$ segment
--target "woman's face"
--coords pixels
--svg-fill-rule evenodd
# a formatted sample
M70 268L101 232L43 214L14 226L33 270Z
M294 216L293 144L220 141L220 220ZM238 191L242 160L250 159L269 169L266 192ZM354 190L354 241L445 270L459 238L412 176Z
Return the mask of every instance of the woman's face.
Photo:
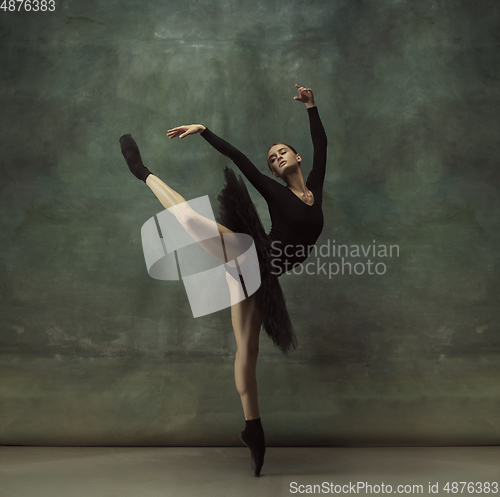
M288 170L294 169L299 166L301 159L300 155L293 152L290 148L283 144L278 144L270 148L267 159L273 175L276 177L282 177L285 171Z

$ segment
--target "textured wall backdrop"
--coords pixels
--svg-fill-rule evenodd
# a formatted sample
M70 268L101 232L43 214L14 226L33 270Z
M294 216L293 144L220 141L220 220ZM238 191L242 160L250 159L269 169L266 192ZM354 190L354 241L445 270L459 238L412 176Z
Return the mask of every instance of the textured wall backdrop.
M224 165L231 163L199 137L168 141L165 130L181 124L202 123L246 153L264 172L267 147L279 140L293 144L302 155L305 174L311 169L312 149L305 105L294 101L295 83L312 88L329 139L324 198L325 229L317 245L348 245L347 256L319 255L319 263L359 263L356 274L293 273L280 278L301 347L285 358L262 332L258 372L260 410L268 445L444 445L500 443L499 301L500 297L499 219L500 4L494 1L450 0L285 0L246 2L239 0L147 1L57 0L55 12L0 11L1 168L0 285L0 443L26 445L241 445L238 436L245 423L233 376L235 345L228 309L194 320L182 282L154 280L147 275L141 243L140 226L163 208L149 188L131 175L121 155L118 138L128 132L137 139L146 166L189 200L207 194L216 209ZM248 187L268 230L271 224L265 203L253 187ZM379 247L397 246L400 252L384 258ZM380 274L367 274L369 260L378 265ZM356 256L355 245L377 251Z

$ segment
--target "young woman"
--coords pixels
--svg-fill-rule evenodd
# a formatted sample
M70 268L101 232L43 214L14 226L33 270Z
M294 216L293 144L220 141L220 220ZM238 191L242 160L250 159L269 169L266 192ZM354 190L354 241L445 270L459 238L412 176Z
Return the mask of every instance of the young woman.
M231 159L267 202L272 224L270 233L266 234L254 205L242 180L237 178L231 168L224 168L225 184L218 198L220 204L218 229L227 254L229 240L223 238L225 233L247 233L254 239L260 267L261 285L253 295L241 297L242 287L237 269L226 263L226 277L232 299L231 315L237 346L235 361L235 383L241 399L246 421L246 427L239 437L251 450L251 466L254 476L259 476L264 461L265 439L258 407L256 370L261 325L277 347L285 353L297 343L278 277L307 259L323 228L322 193L326 164L327 137L321 122L311 89L295 85L299 94L293 98L306 105L314 149L313 168L305 182L301 168L302 159L292 146L279 142L270 147L267 154L268 166L273 176L284 181L284 185L259 171L245 155L203 125L197 124L181 126L168 130L167 136L171 138L199 134L219 152ZM120 137L122 152L132 173L147 184L165 208L178 206L174 214L185 229L192 235L214 222L196 213L181 195L170 188L143 165L138 148L130 134ZM217 238L198 242L211 254L220 259L220 241L216 247ZM236 253L233 246L230 252Z

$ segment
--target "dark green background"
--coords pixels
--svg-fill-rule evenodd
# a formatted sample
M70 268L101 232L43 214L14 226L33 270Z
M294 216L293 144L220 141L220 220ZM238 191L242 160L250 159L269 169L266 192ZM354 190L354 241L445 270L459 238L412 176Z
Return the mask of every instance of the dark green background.
M329 140L323 204L326 225L318 243L399 245L399 257L386 258L387 270L384 275L286 275L280 278L301 347L285 358L262 332L258 372L260 411L268 445L431 445L498 444L500 440L499 303L499 224L500 4L495 1L214 1L58 1L55 12L0 12L1 159L0 444L34 445L236 445L245 420L233 377L235 343L228 309L194 320L182 283L150 279L144 263L140 226L163 208L149 188L131 175L120 152L118 137L130 132L139 144L145 165L188 200L208 194L215 210L224 166L230 162L197 136L168 141L165 130L181 124L202 123L246 153L264 172L267 148L277 140L291 143L302 155L305 174L311 169L312 151L305 105L294 101L295 83L312 88ZM264 200L248 186L268 230L271 224Z

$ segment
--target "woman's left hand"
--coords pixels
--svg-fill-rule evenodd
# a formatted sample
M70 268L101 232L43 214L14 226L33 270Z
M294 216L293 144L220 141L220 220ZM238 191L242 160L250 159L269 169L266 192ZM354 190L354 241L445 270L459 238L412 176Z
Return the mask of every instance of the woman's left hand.
M299 96L295 96L294 99L301 102L305 103L307 107L315 106L314 98L312 90L309 88L305 88L300 86L296 84L297 85L295 85L299 93Z

